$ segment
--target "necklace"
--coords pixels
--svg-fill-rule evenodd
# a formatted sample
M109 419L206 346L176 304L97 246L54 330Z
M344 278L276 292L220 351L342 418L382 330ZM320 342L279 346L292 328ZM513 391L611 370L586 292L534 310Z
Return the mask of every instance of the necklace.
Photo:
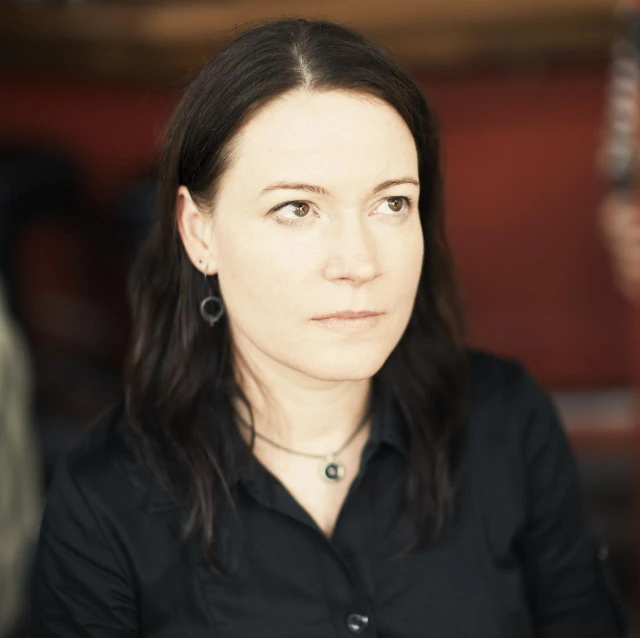
M277 448L295 455L311 458L322 459L321 463L318 466L318 471L320 478L329 483L335 483L343 479L346 472L345 465L337 460L337 456L345 449L365 425L372 411L370 407L361 422L349 438L337 451L323 455L304 453L292 450L272 441L263 435L259 433L251 426L243 421L240 421L242 425L253 430L256 436L273 446Z

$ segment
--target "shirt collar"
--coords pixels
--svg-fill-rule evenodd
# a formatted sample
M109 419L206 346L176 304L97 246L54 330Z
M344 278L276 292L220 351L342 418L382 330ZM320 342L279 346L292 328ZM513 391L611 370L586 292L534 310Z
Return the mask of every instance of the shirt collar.
M379 377L373 377L373 398L374 402L373 411L373 417L370 441L384 443L393 447L402 454L408 457L410 449L410 438L407 424L398 404L390 390Z

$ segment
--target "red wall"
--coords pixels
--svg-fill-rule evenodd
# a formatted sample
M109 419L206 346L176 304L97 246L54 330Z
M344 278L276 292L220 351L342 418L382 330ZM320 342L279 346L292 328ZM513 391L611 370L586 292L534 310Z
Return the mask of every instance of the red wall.
M477 342L499 352L520 357L551 385L622 383L629 377L629 309L612 288L608 264L596 227L596 210L604 187L595 165L606 112L607 75L605 68L560 68L519 73L507 73L425 82L440 113L445 135L450 236L462 273L473 334Z
M444 77L423 75L419 78L439 112L444 138L450 236L459 264L474 342L479 346L522 359L544 381L553 386L623 383L629 375L627 309L612 289L605 254L596 232L595 214L602 187L596 171L596 153L604 116L606 69L585 67L521 71L495 71ZM83 169L93 195L105 209L129 177L151 168L158 135L176 101L177 91L108 85L72 80L41 80L1 77L2 97L0 104L0 140L10 138L50 142L70 151Z
M78 160L95 194L102 197L110 197L133 174L149 168L158 137L176 102L177 91L150 89L132 86L118 86L65 79L38 79L0 76L2 98L0 102L0 139L14 137L20 140L50 143L69 150Z

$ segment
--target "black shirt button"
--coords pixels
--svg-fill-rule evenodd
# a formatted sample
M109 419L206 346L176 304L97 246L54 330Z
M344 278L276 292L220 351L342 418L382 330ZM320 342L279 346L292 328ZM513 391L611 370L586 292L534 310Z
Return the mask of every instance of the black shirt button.
M369 624L369 616L355 613L351 613L346 616L346 624L348 629L355 634L359 634L363 633Z

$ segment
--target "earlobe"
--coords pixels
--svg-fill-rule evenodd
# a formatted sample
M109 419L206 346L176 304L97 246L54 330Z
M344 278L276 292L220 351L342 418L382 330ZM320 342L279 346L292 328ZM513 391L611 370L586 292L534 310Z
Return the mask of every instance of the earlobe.
M216 273L214 242L211 231L210 220L207 214L200 209L193 199L190 191L183 184L177 189L176 200L176 213L178 229L186 252L194 266L203 273L207 269L207 275Z

